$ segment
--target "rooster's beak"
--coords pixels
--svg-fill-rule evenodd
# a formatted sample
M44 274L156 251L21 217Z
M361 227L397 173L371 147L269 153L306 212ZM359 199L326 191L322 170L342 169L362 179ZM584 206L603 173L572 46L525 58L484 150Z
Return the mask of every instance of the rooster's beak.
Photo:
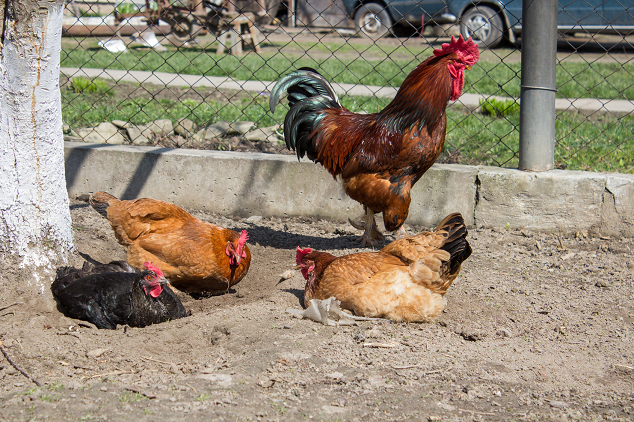
M467 65L464 67L468 70L471 70L471 66Z

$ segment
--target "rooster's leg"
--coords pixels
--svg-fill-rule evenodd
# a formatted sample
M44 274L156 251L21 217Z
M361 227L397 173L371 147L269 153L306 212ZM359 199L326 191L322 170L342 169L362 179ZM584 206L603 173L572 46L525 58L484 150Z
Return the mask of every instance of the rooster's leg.
M374 215L375 213L370 209L366 207L365 228L364 233L359 239L363 246L374 246L375 243L382 243L385 237L378 231Z

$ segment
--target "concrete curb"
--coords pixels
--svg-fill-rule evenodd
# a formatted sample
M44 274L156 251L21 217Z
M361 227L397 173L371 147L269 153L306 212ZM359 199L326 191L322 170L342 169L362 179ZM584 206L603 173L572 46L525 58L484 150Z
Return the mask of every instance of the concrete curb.
M147 197L169 201L188 208L244 217L255 215L280 217L293 216L307 216L342 221L362 215L362 206L346 196L339 181L335 181L321 166L305 160L298 162L294 156L266 154L213 151L65 142L66 179L68 193L70 197L102 190L124 199ZM450 212L461 212L469 225L552 230L570 233L586 230L605 235L634 237L634 175L557 170L537 173L493 167L435 164L413 188L408 223L432 227Z

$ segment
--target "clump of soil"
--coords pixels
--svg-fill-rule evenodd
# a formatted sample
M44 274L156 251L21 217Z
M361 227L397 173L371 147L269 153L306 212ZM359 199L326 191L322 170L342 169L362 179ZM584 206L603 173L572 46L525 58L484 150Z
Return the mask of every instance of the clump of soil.
M468 238L474 251L447 295L449 306L434 324L411 324L371 321L357 326L333 327L293 318L285 309L301 307L304 281L298 271L288 280L279 275L294 268L295 249L298 245L341 255L359 251L358 232L345 223L303 218L236 218L194 212L196 216L230 228L248 230L253 258L249 275L226 295L200 298L178 293L191 315L183 319L139 329L98 330L61 314L53 302L11 294L4 295L0 304L0 340L7 357L42 386L38 387L14 368L5 357L0 356L0 419L5 420L231 420L349 420L372 421L413 420L630 420L634 419L633 269L633 239L594 238L582 233L568 238L549 233L471 228ZM81 254L101 262L126 258L106 221L84 202L72 201L71 208L76 245ZM22 280L4 280L17 286Z

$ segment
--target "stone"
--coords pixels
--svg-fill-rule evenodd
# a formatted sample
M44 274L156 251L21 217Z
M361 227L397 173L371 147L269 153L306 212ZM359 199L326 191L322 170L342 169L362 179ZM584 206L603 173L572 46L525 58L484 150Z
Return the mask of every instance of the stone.
M78 128L76 131L78 136L83 139L84 142L100 143L104 143L116 145L125 143L125 139L116 126L109 122L104 122L93 128Z
M211 125L207 127L204 133L204 139L207 140L223 136L226 134L230 127L229 123L224 121L220 121Z
M343 373L339 372L332 372L334 373L327 374L326 377L335 380L341 380L343 377Z
M111 349L103 348L98 348L87 352L86 355L87 357L91 358L95 358L99 357L110 350Z
M476 329L473 329L466 327L456 332L466 340L469 341L478 341L483 339L486 335L486 333L484 333Z
M385 386L385 379L382 377L378 375L374 376L372 376L368 378L369 385L372 387L380 387Z
M365 336L368 338L377 338L381 337L382 334L381 331L375 328L368 330L365 332Z
M251 121L239 121L230 123L227 133L229 135L243 135L247 133L255 127L255 123Z
M497 330L496 334L501 337L509 337L507 338L513 337L512 333L508 330L503 328L498 330Z
M279 276L281 280L285 280L289 279L293 277L296 271L288 269Z
M174 129L171 120L167 119L159 119L161 120L156 120L147 124L148 129L152 131L153 133L158 135L162 137L170 135L174 132Z
M281 136L278 133L278 131L281 127L281 125L274 126L256 129L245 134L245 138L250 141L255 142L263 142L278 143L279 140L281 140Z
M128 122L120 120L113 120L112 123L114 125L121 129L126 129L131 126L132 126L132 124Z
M208 374L204 373L198 375L197 378L209 381L211 383L221 387L226 387L232 384L232 376L227 374Z
M558 408L563 408L567 406L568 405L564 402L560 401L551 400L549 403L551 407Z
M196 133L197 127L195 123L191 120L186 118L180 118L176 123L174 127L174 132L179 135L185 138L190 138Z
M144 126L131 125L130 127L126 128L126 131L130 140L132 144L137 145L148 145L151 141L145 135L146 132L147 134L148 128Z

